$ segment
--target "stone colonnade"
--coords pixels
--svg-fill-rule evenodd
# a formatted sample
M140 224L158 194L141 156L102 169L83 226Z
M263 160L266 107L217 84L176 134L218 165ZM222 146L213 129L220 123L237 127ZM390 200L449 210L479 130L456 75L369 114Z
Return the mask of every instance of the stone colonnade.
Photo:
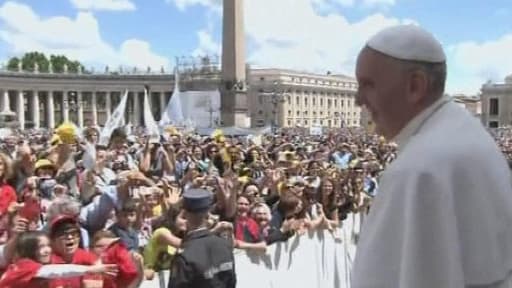
M5 90L1 91L0 110L4 112L11 111L16 113L18 122L21 129L32 128L54 128L64 122L71 121L80 127L92 125L97 125L102 126L120 101L124 92L100 91L52 91L22 90ZM143 103L144 91L130 91L125 114L126 122L138 126L143 124ZM160 91L158 92L151 92L150 99L150 104L153 115L157 121L160 119L161 115L165 108L170 97L170 91Z

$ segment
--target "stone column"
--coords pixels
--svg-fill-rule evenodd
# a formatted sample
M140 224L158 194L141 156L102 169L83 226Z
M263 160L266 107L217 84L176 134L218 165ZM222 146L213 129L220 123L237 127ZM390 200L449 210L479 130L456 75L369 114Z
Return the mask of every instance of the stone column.
M78 91L77 94L78 116L78 127L82 128L84 125L84 112L82 99L83 97L83 93L82 91Z
M48 128L52 129L55 128L55 117L54 100L53 91L48 91L47 101L46 104L47 122Z
M68 122L69 120L69 93L68 91L64 91L62 95L62 108L63 122Z
M10 112L10 106L9 91L5 89L2 98L2 111L6 112Z
M134 121L133 125L136 126L136 127L141 125L141 120L140 122L141 116L141 108L140 93L136 91L137 92L133 92L133 97L134 95L133 102L134 107L133 111L134 117Z
M39 97L39 91L35 90L33 93L32 97L33 97L32 105L33 117L32 119L34 123L34 128L39 129L40 127L40 116Z
M92 124L93 126L97 126L98 124L97 105L96 107L97 99L97 92L92 92L91 106L92 120Z
M160 116L159 120L160 118L161 120L161 114L162 116L165 110L167 105L166 101L165 92L160 92L160 99L159 97L160 103L160 113L159 118Z
M20 129L23 130L25 129L25 115L24 102L24 98L23 91L21 90L19 91L18 91L16 108L17 107L16 112L18 116L18 120Z
M106 108L105 106L106 112L106 119L109 119L111 115L111 92L106 92L105 94L106 100L105 98Z

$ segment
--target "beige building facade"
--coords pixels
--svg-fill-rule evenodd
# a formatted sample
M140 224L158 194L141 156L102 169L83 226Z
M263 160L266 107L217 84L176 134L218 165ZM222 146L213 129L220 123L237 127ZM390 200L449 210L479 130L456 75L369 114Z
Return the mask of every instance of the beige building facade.
M456 103L467 110L474 116L480 118L482 113L481 99L477 97L472 97L461 94L457 95L454 95L453 98L455 103Z
M488 82L484 84L481 90L481 110L482 108L481 120L484 126L490 128L495 128L512 125L512 75L508 75L503 83L496 83Z
M342 75L323 75L280 69L252 69L250 75L248 99L251 122L252 127L274 126L281 127L308 127L317 126L334 128L339 127L359 127L361 123L361 109L355 103L355 96L357 89L357 83L354 78Z

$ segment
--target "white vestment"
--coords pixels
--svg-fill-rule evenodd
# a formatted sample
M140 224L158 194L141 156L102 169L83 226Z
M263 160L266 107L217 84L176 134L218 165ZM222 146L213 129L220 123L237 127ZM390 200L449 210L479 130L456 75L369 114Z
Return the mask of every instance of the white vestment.
M511 174L505 159L492 138L478 121L462 108L444 97L417 116L404 128L396 139L399 145L398 156L382 175L379 190L362 231L352 272L352 288L448 288L463 287L494 288L511 287L512 257L512 189Z

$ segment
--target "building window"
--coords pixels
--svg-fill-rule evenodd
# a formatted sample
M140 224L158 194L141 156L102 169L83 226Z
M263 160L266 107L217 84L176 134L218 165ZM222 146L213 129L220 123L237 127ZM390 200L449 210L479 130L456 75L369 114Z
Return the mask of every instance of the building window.
M323 120L320 120L320 125L324 126L323 125Z
M331 108L332 104L332 103L331 99L328 99L327 102L328 108Z
M321 98L320 101L320 106L323 106L323 98Z
M262 109L261 111L260 109L258 112L259 115L262 115L263 113Z
M499 126L499 125L498 121L490 121L489 124L489 128L498 128Z
M300 114L300 112L298 111L296 111L297 116L301 115Z
M328 127L331 127L332 125L332 124L331 120L328 120Z
M295 82L295 78L293 77L291 77L291 81L294 82Z
M264 96L260 95L258 97L259 104L261 105L263 102L263 97Z
M288 115L291 116L292 112L291 110L288 110Z
M313 116L316 117L316 111L313 111Z
M315 106L316 104L316 100L314 97L312 100L312 105Z
M287 103L290 104L291 104L291 97L289 96L287 96Z
M304 98L304 105L307 106L308 104L308 99L306 98Z
M264 81L266 79L264 77L260 77L260 81Z
M308 125L308 120L304 120L304 124L307 125Z
M299 105L300 103L300 99L297 95L296 100L296 104Z
M493 116L495 116L499 115L499 99L495 98L491 98L493 99L490 99L489 108L489 114Z
M303 114L306 116L308 115L308 111L306 109Z
M334 103L334 107L337 107L337 100L335 98Z
M323 111L320 111L320 115L323 115Z
M340 102L342 108L343 106L344 108L344 100L341 100L341 104Z
M288 120L288 126L291 126L291 120Z

